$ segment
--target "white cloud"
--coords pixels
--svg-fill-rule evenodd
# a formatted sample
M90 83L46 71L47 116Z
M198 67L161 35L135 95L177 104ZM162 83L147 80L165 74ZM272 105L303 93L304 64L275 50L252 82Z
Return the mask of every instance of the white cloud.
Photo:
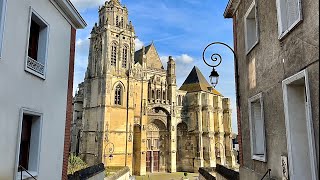
M71 0L71 1L74 5L79 11L83 11L90 8L93 8L103 5L106 0Z
M137 38L136 40L135 38L135 49L136 51L141 49L144 45L144 44L141 40Z
M194 60L192 57L186 54L182 54L181 56L177 56L176 59L177 62L186 63L184 64L189 64L193 62Z

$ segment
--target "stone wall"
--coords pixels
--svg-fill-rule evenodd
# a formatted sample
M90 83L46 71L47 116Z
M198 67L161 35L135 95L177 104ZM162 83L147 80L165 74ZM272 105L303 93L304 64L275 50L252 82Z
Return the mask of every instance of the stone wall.
M278 29L277 11L276 1L256 1L259 36L259 42L250 52L246 53L245 42L244 15L254 0L240 1L237 12L234 14L235 34L235 45L239 75L239 93L240 95L239 104L241 111L237 113L241 115L241 129L242 141L243 165L240 169L241 179L257 179L267 171L271 167L271 172L272 176L278 179L282 178L282 170L280 161L281 155L288 156L283 94L282 81L287 78L305 69L308 71L311 104L313 123L314 127L319 127L319 31L319 1L310 1L312 0L301 1L303 16L303 20L284 37L279 40ZM248 99L259 93L263 93L265 130L266 142L266 162L258 161L252 159L250 137L250 129L248 105ZM316 147L317 159L319 159L319 128L314 128L314 135Z
M114 174L111 176L107 176L109 177L104 178L104 180L129 180L130 173L130 169L128 167L124 167L124 168L118 171Z

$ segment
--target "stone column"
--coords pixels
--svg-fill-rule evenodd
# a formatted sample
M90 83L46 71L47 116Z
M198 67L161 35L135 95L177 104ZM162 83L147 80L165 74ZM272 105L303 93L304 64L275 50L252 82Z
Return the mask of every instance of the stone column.
M195 158L194 172L197 172L199 168L204 166L203 149L203 139L202 135L203 135L202 116L202 107L203 106L199 105L196 110L197 115L198 135L198 153L196 159ZM198 99L200 99L199 97L201 97L201 93L200 96L198 95ZM197 101L200 102L202 101Z
M176 162L177 146L177 135L176 131L177 133L176 122L176 117L172 115L171 117L171 121L170 136L171 137L170 142L170 150L171 150L170 154L171 164L170 171L171 173L176 172Z
M209 150L210 167L216 167L216 159L215 144L214 129L214 113L213 106L208 106L208 122L209 140L209 144L210 152ZM213 101L213 97L209 96L210 97L209 100Z
M233 151L232 144L232 138L231 131L232 133L231 124L231 114L230 103L230 99L228 98L223 98L223 119L224 125L225 139L226 158L226 162L229 167L231 167L233 166L232 159L233 154L232 149Z

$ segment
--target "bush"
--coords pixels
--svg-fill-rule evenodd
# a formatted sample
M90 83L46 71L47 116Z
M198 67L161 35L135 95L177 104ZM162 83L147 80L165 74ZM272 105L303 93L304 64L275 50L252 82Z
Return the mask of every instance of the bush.
M88 166L81 158L74 155L75 154L70 154L68 161L68 174L74 174L75 172L88 167Z

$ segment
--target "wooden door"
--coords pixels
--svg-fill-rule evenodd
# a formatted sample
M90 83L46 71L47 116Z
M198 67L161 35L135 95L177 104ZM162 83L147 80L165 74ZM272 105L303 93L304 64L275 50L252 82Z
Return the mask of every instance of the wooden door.
M151 151L147 151L146 158L146 168L147 172L151 172Z
M153 154L153 172L159 172L159 151L154 151Z

